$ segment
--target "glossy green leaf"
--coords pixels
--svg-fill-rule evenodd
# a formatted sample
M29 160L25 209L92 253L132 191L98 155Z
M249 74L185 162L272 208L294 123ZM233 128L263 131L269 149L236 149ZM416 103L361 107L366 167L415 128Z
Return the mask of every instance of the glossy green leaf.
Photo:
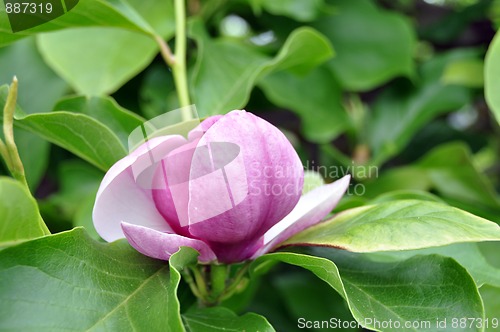
M373 112L369 119L367 134L367 140L377 161L381 163L398 153L408 144L413 136L428 122L440 114L456 110L467 104L471 99L471 91L465 87L443 84L441 77L448 62L471 58L477 56L475 51L468 52L456 52L437 57L428 62L421 67L422 81L417 88L403 84L395 84L390 88L385 90L373 105Z
M36 201L34 199L24 186L14 179L4 177L0 177L0 247L10 246L18 243L24 241L50 234L40 215Z
M456 243L490 241L500 241L500 227L494 223L453 207L434 202L413 200L401 200L347 210L331 219L309 228L286 241L284 245L303 245L326 246L340 248L355 252L370 252L417 249L441 246Z
M362 326L377 331L400 331L404 329L412 331L420 331L437 330L436 319L445 319L450 320L455 317L473 317L482 318L484 314L480 296L474 282L465 269L452 259L435 255L414 257L399 263L382 263L369 261L361 255L346 252L322 249L316 253L325 255L334 261L324 258L292 253L278 253L262 256L253 263L253 273L258 275L260 266L277 261L302 267L310 271L337 291L347 302L354 317ZM429 321L429 325L417 327L409 325L416 321ZM377 325L375 319L379 321L393 322L392 327ZM453 329L449 325L446 330L453 331L466 330L468 329ZM481 329L471 329L476 332Z
M158 46L150 37L134 32L110 28L75 28L38 36L38 43L39 49L47 64L62 77L79 93L90 96L108 94L115 91L134 76L141 71L152 61L158 50Z
M171 0L161 1L156 1L152 0L144 1L132 0L128 1L120 0L80 0L74 8L65 14L51 21L33 28L13 34L12 32L7 17L4 6L0 6L0 46L8 44L24 37L43 32L53 31L71 27L91 27L95 26L104 27L115 27L138 32L149 35L157 34L167 38L171 37L174 31L173 22L173 4Z
M168 266L163 262L150 259L138 253L124 240L109 244L99 244L88 237L81 228L31 241L8 248L0 252L0 304L3 309L0 313L0 329L5 330L32 331L41 329L54 331L71 330L159 330L180 331L170 327L180 325L180 316L172 288L179 283L168 274Z
M276 1L254 0L250 0L250 2L255 11L259 11L264 10L274 15L280 15L287 16L301 22L307 22L316 19L324 10L326 6L323 0L282 0Z
M344 89L357 91L363 91L371 89L397 76L411 76L414 70L414 66L412 57L414 52L415 36L408 21L403 16L380 9L371 1L334 0L329 2L335 9L334 13L314 22L313 26L326 35L335 47L337 53L335 58L330 61L329 64Z
M310 70L332 56L331 44L320 34L309 27L299 28L292 33L274 59L269 58L246 45L233 40L225 39L210 40L200 21L193 21L191 25L191 35L196 39L198 46L198 60L192 72L191 87L192 95L200 116L206 116L216 114L223 114L235 109L243 107L248 100L251 90L259 78L276 70L289 70L302 73Z
M259 81L259 86L264 92L269 100L276 105L292 110L302 119L302 131L306 138L314 142L329 142L349 126L349 120L346 112L342 104L342 94L340 88L333 75L324 65L314 69L306 75L299 75L286 71L281 71L268 75Z
M97 120L108 127L112 132L116 134L124 146L128 146L128 137L132 131L141 125L145 120L134 113L127 110L122 107L111 97L92 97L88 98L83 96L78 96L76 97L69 97L59 101L54 108L54 111L69 111L71 112L85 114Z
M191 310L184 314L182 316L188 330L192 332L203 332L230 331L259 331L263 332L268 331L275 331L274 329L264 317L253 313L247 313L239 317L227 308L219 307L212 308L207 308Z
M484 70L485 80L484 86L485 90L485 97L488 104L494 116L498 123L500 123L500 50L500 34L498 31L488 49L485 59L485 66Z
M26 115L16 115L17 122L21 127L29 130L49 141L64 148L106 172L115 162L124 157L127 153L126 149L112 130L96 120L84 114L74 113L63 111L49 113Z

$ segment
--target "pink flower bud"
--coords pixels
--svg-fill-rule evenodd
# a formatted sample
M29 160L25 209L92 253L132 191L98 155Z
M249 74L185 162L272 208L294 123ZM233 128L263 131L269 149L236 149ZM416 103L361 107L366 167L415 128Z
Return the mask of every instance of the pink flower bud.
M292 146L283 134L274 126L253 114L242 111L232 111L226 115L208 118L189 134L189 140L173 135L151 139L112 167L105 176L97 195L93 216L96 229L105 240L110 241L125 237L134 248L148 256L166 260L182 246L191 246L200 252L199 261L205 263L217 260L222 263L232 263L254 258L267 252L295 233L320 221L332 210L347 188L349 181L348 177L310 192L301 198L303 182L303 169L300 160Z

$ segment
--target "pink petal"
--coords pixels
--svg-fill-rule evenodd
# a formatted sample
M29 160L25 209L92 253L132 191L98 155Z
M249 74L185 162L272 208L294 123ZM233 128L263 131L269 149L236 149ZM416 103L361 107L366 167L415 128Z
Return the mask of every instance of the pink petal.
M164 136L152 139L142 145L129 155L117 162L106 174L101 184L97 194L93 212L93 219L95 228L102 238L109 242L125 237L119 224L123 221L156 229L162 231L172 230L156 208L152 197L150 185L151 178L148 174L149 168L155 168L154 163L159 161L172 150L186 143L185 139L181 136Z
M340 200L349 186L350 179L350 175L347 175L333 183L321 186L304 195L293 210L282 220L266 232L262 239L262 247L251 257L253 259L266 253L281 243L297 233L321 221L324 217L330 213Z
M131 246L144 255L154 258L163 260L167 260L183 246L192 247L200 253L198 260L203 263L206 263L217 260L214 253L207 244L200 240L191 239L180 235L161 232L150 228L134 225L126 223L122 223L121 226L126 237Z
M189 141L193 141L198 139L215 123L223 116L221 115L216 115L209 117L204 120L196 127L189 132L188 137Z
M232 111L215 122L201 138L194 156L189 185L189 232L194 236L208 241L222 243L240 243L243 248L261 236L271 227L289 213L299 200L303 183L303 168L296 152L281 131L266 121L250 113L243 111ZM206 153L201 147L209 147L209 153L213 162L211 172L207 172L205 176L193 176L207 171L201 161Z

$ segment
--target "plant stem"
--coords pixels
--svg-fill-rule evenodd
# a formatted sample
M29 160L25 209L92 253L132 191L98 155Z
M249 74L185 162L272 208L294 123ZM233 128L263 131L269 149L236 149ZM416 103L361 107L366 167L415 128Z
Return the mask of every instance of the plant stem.
M208 291L205 280L203 276L198 268L198 266L192 266L191 270L194 276L194 280L197 286L199 293L204 300L208 297Z
M212 264L210 269L211 289L210 288L212 299L215 301L217 301L222 293L226 290L226 280L228 272L228 266L224 265Z
M14 76L12 83L10 86L9 91L3 112L3 129L5 141L5 145L2 141L0 145L0 152L5 160L8 168L13 177L22 183L29 190L25 174L24 167L20 158L17 147L14 140L13 121L17 98L17 92L18 82L16 77Z
M176 33L175 44L175 57L176 61L173 70L174 78L178 92L180 105L182 108L190 105L187 80L186 63L186 47L187 43L186 36L186 17L185 0L175 0Z
M189 107L191 104L189 95L186 66L186 47L187 43L186 36L186 17L185 0L175 0L175 18L176 22L175 45L175 56L166 42L159 36L154 37L160 48L161 54L166 63L172 70L175 84L180 106L182 109L182 117L184 121L192 120L192 115Z

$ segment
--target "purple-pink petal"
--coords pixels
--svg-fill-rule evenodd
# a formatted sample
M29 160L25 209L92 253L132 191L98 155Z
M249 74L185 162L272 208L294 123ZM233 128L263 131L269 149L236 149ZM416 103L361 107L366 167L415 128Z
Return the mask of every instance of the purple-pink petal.
M194 248L196 250L200 253L198 260L203 263L208 263L216 260L216 257L214 253L207 244L200 240L192 239L176 234L162 232L146 227L139 226L126 223L122 223L121 226L128 241L136 250L147 256L158 259L167 260L183 246Z
M349 186L350 179L350 175L347 175L342 178L330 184L324 185L313 190L303 196L293 210L283 219L265 233L261 240L261 248L256 251L252 258L253 259L270 251L292 236L305 229L319 222L330 213L340 200Z
M187 141L181 136L163 136L151 140L139 147L134 152L117 162L106 174L97 193L93 214L94 226L101 237L109 242L125 237L120 226L122 221L156 229L160 231L171 231L170 227L155 207L150 188L150 176L144 176L152 165L152 161L157 161L158 156L164 156L169 152Z
M198 147L210 146L212 156L220 155L220 165L224 165L224 159L231 159L223 153L214 153L218 145L220 151L234 150L222 147L231 143L238 150L232 162L223 167L217 167L217 173L197 181L190 181L190 204L189 208L190 218L189 232L194 236L211 242L222 243L239 243L245 247L263 234L292 210L300 197L303 183L303 168L297 154L283 133L263 119L244 111L233 111L222 117L212 125L198 143ZM215 216L215 211L220 211L229 201L230 209ZM201 221L200 211L208 215L213 214L214 216ZM217 194L199 196L195 195L211 192L215 187ZM221 175L222 182L214 177ZM222 183L223 188L215 183ZM197 158L195 153L193 160Z

